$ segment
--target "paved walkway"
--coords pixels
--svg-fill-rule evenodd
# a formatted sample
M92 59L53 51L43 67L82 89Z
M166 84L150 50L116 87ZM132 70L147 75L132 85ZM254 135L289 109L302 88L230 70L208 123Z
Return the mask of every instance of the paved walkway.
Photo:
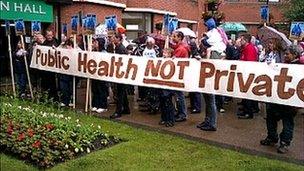
M170 128L158 125L160 118L160 114L154 115L149 115L143 112L140 112L138 104L135 100L134 96L129 96L131 111L131 115L125 115L117 120L120 120L129 124L163 132L177 134L184 137L201 141L211 144L219 145L219 146L251 154L263 156L293 162L304 165L304 115L299 113L296 117L295 122L294 138L290 150L287 154L278 154L275 147L266 147L259 144L260 140L266 137L266 126L263 109L260 113L255 115L254 119L242 120L237 119L235 112L237 108L236 101L232 102L224 107L226 109L226 113L218 115L217 132L206 132L196 128L196 125L201 122L204 117L204 110L199 114L189 114L187 122L177 123L174 127ZM115 105L110 105L108 112L102 114L101 117L109 117L115 109ZM84 102L84 90L78 92L78 102ZM77 105L83 109L84 104L81 103ZM282 128L281 122L278 128Z

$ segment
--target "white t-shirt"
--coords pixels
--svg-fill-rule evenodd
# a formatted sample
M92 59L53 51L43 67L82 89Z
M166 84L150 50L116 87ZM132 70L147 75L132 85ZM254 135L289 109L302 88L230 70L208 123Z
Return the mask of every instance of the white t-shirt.
M152 48L153 49L149 49L146 47L143 52L143 57L154 58L156 58L156 51Z

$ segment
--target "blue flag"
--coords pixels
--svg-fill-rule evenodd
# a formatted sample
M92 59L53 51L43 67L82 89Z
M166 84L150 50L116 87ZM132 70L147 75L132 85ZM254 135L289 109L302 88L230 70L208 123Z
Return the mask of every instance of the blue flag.
M32 21L31 24L32 35L39 33L41 33L41 22L39 21Z
M115 16L109 16L105 17L105 24L108 30L116 30L117 24L117 17Z
M72 34L77 34L78 26L78 16L76 15L74 16L72 16L71 21L71 28Z
M269 16L269 7L267 6L261 6L260 13L260 15L263 20L267 20Z
M62 35L63 33L66 37L67 36L68 28L67 30L67 25L68 24L64 23L62 25Z
M170 34L174 33L172 32L175 31L177 29L178 25L178 19L176 18L170 18L168 28L168 33Z
M25 35L25 27L23 19L18 19L16 20L15 21L15 27L16 35Z

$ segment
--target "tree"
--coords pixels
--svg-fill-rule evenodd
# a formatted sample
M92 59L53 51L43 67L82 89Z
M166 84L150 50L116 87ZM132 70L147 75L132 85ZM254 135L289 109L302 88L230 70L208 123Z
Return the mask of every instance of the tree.
M293 21L304 21L304 0L286 0L287 4L283 6L287 7L284 13L285 16L288 20Z

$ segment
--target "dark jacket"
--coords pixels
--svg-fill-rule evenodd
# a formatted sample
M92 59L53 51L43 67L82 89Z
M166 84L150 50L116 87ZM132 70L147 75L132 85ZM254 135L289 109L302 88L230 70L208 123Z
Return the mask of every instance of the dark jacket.
M236 47L232 45L227 45L226 52L226 59L229 60L239 60L240 58L240 50Z
M121 43L117 45L116 45L115 49L115 53L120 54L127 54L127 50L123 44Z
M58 39L53 38L51 41L45 40L43 44L43 45L48 46L55 46L55 47L59 46L59 44L57 40Z
M189 57L193 58L194 58L194 57L199 55L199 51L197 46L195 42L194 41L190 41L189 45L190 47L191 56Z
M24 57L22 54L21 56L17 55L18 50L17 50L13 52L13 57L14 61L13 59L15 65L14 69L15 73L19 74L23 74L26 73L26 69L25 64ZM27 60L27 61L29 65L28 57Z

